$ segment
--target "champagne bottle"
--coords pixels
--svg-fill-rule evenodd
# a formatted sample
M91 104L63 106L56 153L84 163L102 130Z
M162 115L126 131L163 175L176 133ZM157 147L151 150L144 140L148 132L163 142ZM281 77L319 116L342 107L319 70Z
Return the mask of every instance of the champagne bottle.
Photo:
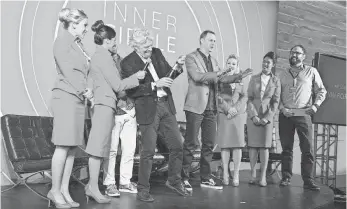
M183 72L182 66L181 68L177 62L176 62L174 66L173 66L171 71L165 76L168 77L174 80L176 78Z

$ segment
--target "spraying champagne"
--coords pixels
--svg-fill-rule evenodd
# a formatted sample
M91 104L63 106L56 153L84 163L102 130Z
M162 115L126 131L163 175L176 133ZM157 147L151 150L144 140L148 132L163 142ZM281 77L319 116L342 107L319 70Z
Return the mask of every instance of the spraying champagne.
M176 78L183 72L183 68L181 67L181 63L180 65L177 61L174 66L173 66L171 71L165 76L168 77L174 80ZM186 56L182 55L177 59L185 59L185 57Z

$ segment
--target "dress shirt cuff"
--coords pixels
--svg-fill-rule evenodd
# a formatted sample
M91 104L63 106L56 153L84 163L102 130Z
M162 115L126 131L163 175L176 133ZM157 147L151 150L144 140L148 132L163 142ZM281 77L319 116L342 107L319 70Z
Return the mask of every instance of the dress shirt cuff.
M318 103L316 103L312 105L315 106L317 109L318 110L320 106Z
M155 82L151 82L151 85L153 92L156 88L156 83Z

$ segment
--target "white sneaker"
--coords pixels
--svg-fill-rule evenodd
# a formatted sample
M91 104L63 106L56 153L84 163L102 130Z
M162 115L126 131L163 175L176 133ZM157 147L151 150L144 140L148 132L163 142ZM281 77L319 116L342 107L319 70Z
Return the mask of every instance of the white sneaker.
M211 178L210 179L202 180L201 181L201 187L213 188L214 189L222 190L223 188L222 184L220 184L216 182Z
M191 185L188 180L184 180L183 182L183 186L184 186L186 190L191 191L193 190Z
M119 190L120 192L124 192L136 194L138 192L137 189L137 184L132 182L128 183L130 184L123 185L119 185Z
M118 197L120 196L120 192L117 190L117 186L113 184L109 185L107 185L107 189L105 190L105 194L111 197Z

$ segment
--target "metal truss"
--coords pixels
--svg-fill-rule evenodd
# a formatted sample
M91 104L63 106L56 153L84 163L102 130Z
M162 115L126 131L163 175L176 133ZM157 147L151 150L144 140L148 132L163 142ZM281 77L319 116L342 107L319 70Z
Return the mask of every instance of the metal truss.
M336 182L337 160L338 133L338 125L318 124L314 124L314 150L315 154L314 175L315 179L321 183L330 186L328 187L336 188Z

